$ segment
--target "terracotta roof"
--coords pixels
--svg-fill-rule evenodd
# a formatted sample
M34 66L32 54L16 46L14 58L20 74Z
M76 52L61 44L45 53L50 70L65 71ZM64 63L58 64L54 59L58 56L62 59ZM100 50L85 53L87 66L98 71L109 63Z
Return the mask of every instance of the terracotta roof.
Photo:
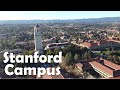
M90 47L100 46L104 44L108 44L107 45L111 44L111 43L115 45L117 44L119 44L114 41L106 40L102 40L98 41L94 40L96 41L84 42L80 44L83 45L87 47L92 48Z
M95 61L91 61L93 62L88 62L93 66L106 73L112 76L113 76L113 70L99 63Z
M114 77L118 76L116 77L120 76L120 73L117 71L115 70L120 70L120 66L113 63L109 61L105 60L101 58L92 58L84 62L81 61L81 62L74 64L81 69L85 68L83 69L87 68L86 69L93 67L91 68L96 68L104 73L105 73L113 77ZM103 64L99 62L99 61L103 61Z
M96 46L98 46L98 44L93 42L84 42L81 44L90 48Z
M104 60L104 64L116 70L120 70L120 66L111 62L107 60Z

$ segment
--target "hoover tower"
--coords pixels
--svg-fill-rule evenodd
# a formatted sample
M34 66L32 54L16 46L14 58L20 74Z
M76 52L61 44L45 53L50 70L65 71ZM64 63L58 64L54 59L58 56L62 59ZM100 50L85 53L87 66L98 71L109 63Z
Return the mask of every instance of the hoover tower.
M35 47L35 51L39 51L40 55L41 54L43 53L43 49L42 38L42 31L40 30L40 26L38 24L34 26L34 37Z

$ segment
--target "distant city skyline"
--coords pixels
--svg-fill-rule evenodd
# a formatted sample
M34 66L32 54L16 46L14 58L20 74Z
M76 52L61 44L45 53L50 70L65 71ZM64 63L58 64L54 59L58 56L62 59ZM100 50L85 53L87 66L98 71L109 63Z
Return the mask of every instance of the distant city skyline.
M120 11L0 11L0 20L46 20L61 19L80 19L95 18L110 17L120 17Z

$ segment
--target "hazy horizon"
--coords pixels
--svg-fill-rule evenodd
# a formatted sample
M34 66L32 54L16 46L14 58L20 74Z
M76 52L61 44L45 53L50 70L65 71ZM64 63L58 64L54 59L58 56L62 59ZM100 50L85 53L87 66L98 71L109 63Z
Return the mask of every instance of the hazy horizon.
M3 20L68 20L72 19L70 20L75 19L84 19L99 18L114 17L120 17L120 11L0 11L0 18L1 22Z
M27 20L76 20L80 18L77 18L75 19L21 19L17 21ZM107 18L113 18L120 17L120 16L115 16L117 17L105 17L93 18L81 18L82 19L94 19ZM16 19L10 19L6 20L0 20L1 21L16 21L18 20Z

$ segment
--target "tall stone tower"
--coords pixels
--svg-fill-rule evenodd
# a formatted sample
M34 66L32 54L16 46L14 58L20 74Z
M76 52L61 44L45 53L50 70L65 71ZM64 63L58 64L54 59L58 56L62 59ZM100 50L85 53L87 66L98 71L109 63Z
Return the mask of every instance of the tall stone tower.
M35 51L39 51L40 55L41 54L43 53L43 49L42 38L42 31L40 30L40 26L38 24L34 26L34 37L35 47Z

